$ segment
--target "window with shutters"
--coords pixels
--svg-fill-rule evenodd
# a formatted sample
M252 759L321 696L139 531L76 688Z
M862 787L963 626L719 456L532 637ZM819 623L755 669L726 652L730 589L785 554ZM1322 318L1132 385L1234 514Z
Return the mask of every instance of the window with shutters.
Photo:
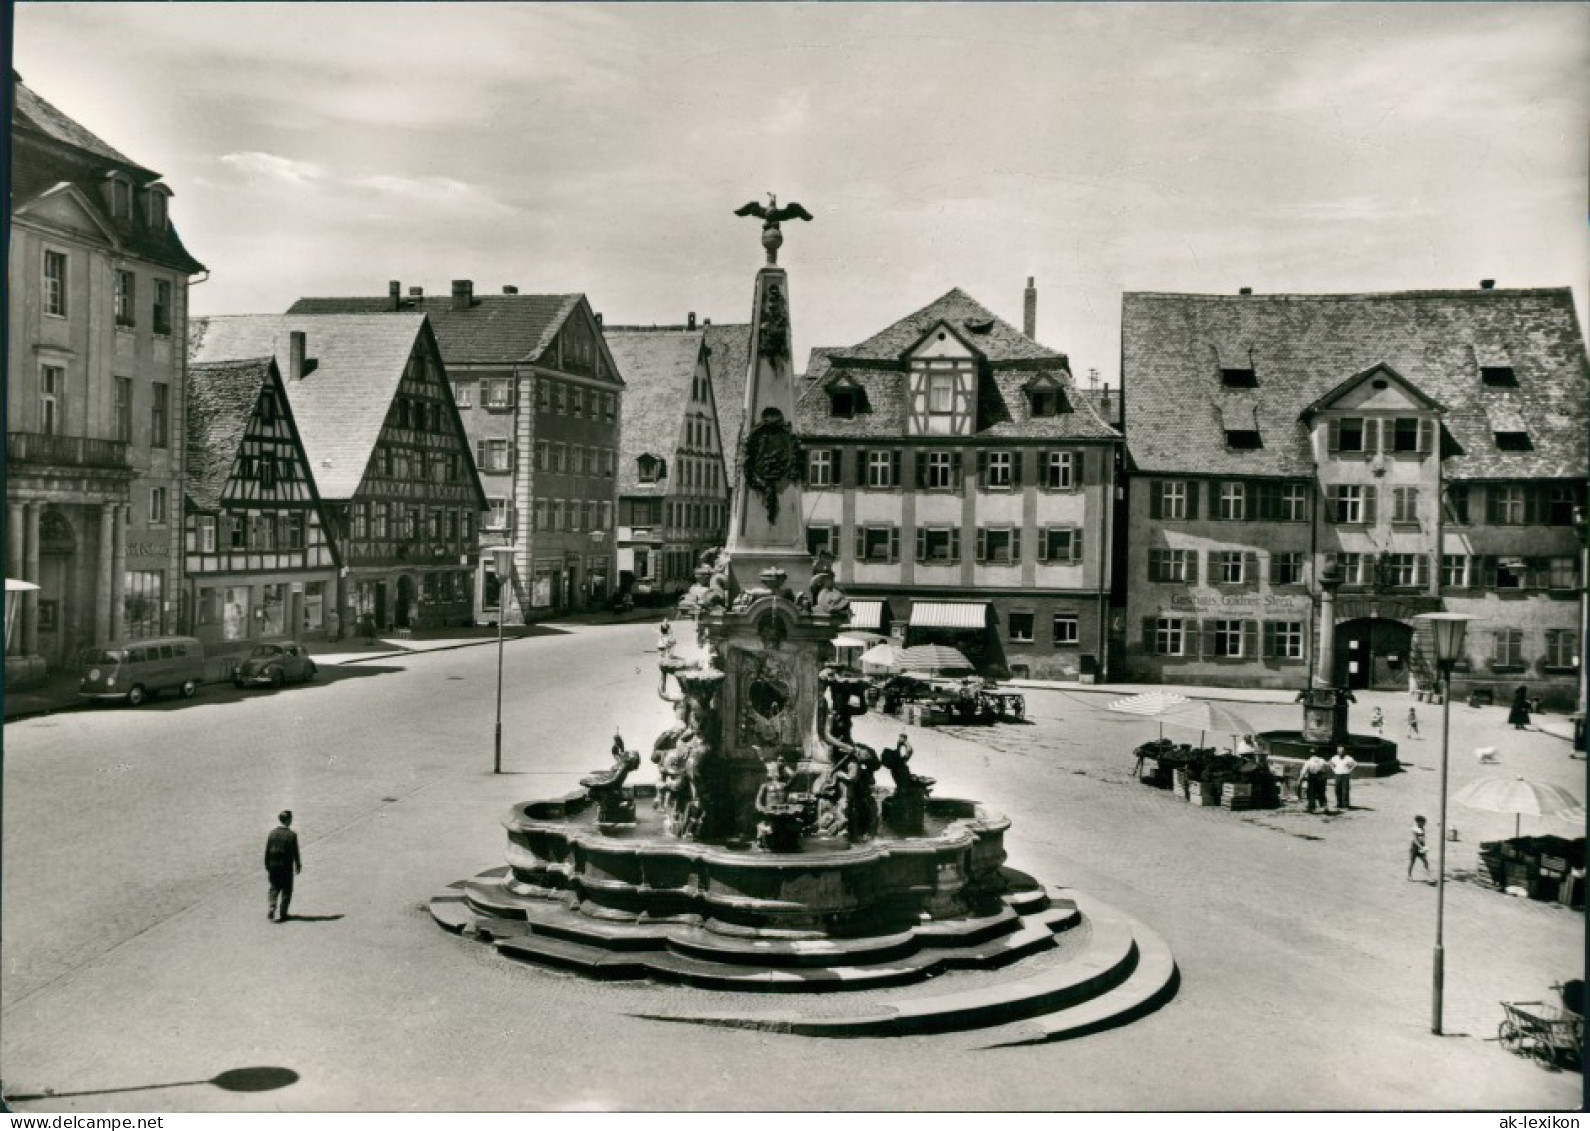
M1053 614L1052 623L1053 642L1055 647L1071 647L1078 646L1080 642L1080 615L1074 612L1058 612Z
M808 449L807 454L807 484L816 487L829 487L836 484L837 477L835 473L835 451L830 449Z
M548 471L550 464L550 441L538 440L535 444L535 468L539 471Z
M378 540L384 540L389 538L391 533L390 522L389 505L385 503L375 503L373 509L373 537Z
M1301 660L1304 656L1304 630L1302 621L1267 621L1264 626L1265 636L1265 653L1270 658L1286 660Z
M1050 527L1043 530L1039 544L1040 560L1061 564L1080 562L1082 554L1082 530L1074 527Z
M954 564L960 560L960 528L945 526L920 527L917 533L918 545L917 560L927 564Z
M1247 501L1246 484L1240 481L1222 481L1218 487L1218 518L1224 521L1242 521L1246 519Z
M1433 444L1434 422L1427 419L1400 417L1389 422L1390 436L1389 449L1395 453L1410 453L1425 454L1431 451Z
M1465 555L1442 555L1442 575L1441 584L1444 589L1464 589L1470 587L1470 558Z
M809 554L814 557L825 552L836 558L839 553L837 530L833 524L809 524L806 528L806 540Z
M544 498L534 498L531 517L531 530L536 531L545 531L549 529L548 522L548 500Z
M151 387L152 398L151 405L151 448L165 448L169 446L169 385L162 382L154 382Z
M509 500L505 497L490 497L488 501L488 509L485 519L485 528L493 530L505 530L508 525L508 512Z
M1579 587L1578 569L1579 559L1573 556L1557 556L1549 559L1547 565L1547 587L1553 590L1573 590Z
M1151 518L1178 521L1192 518L1189 503L1190 490L1188 481L1172 480L1156 480L1151 485L1150 499L1151 503Z
M1307 485L1299 483L1274 483L1264 482L1253 486L1257 519L1267 522L1307 522Z
M1068 451L1051 451L1044 453L1042 469L1042 485L1047 490L1070 490L1079 484L1076 472L1080 454Z
M1014 479L1013 467L1015 453L1007 451L994 451L986 453L985 475L984 482L985 486L991 489L1008 489L1012 487Z
M513 384L511 379L503 378L490 378L482 381L482 406L488 409L505 409L513 406Z
M1344 586L1364 586L1367 582L1367 563L1364 555L1357 552L1342 552L1327 556L1328 565L1334 568Z
M1331 422L1329 426L1330 451L1344 453L1362 453L1370 450L1368 443L1369 423L1363 418L1345 417Z
M468 409L472 407L472 392L474 385L473 381L460 380L454 383L454 389L453 393L455 405L460 409Z
M1543 659L1544 667L1549 670L1569 670L1578 667L1577 644L1577 634L1571 629L1548 629L1545 633L1545 653Z
M1304 571L1305 553L1295 552L1273 552L1270 558L1271 584L1275 586L1302 585L1304 580Z
M1418 506L1419 488L1411 486L1392 488L1393 505L1392 524L1415 526L1419 523Z
M481 470L489 472L501 472L509 470L509 442L505 439L491 439L484 442L484 450L481 462Z
M1182 656L1186 654L1186 621L1179 617L1158 618L1153 622L1154 630L1153 646L1155 654L1166 656Z
M1331 519L1337 525L1358 525L1371 523L1371 501L1374 489L1365 485L1343 484L1333 484L1328 489Z
M877 562L893 562L898 560L898 528L890 525L872 525L858 526L856 530L856 557L858 561Z
M899 452L891 450L874 450L867 452L866 465L866 486L873 489L884 488L891 488L897 485L896 470L900 456Z
M1245 648L1245 625L1253 623L1230 619L1218 619L1213 622L1213 653L1218 658L1242 658L1248 654Z
M1035 615L1030 612L1010 612L1008 618L1008 640L1012 643L1032 643L1034 638L1034 629Z
M930 451L925 454L925 471L924 486L929 490L952 490L955 486L955 454L947 451Z
M1216 584L1233 585L1244 584L1252 580L1246 562L1255 555L1241 551L1217 551L1212 554L1211 571L1211 581Z
M1496 669L1523 668L1523 655L1522 651L1523 633L1522 629L1500 629L1493 632L1493 648L1492 667Z
M1020 531L1010 526L992 526L978 529L979 554L978 560L987 564L1000 565L1014 565L1020 563Z
M1197 551L1178 549L1149 549L1149 578L1150 582L1183 584L1197 581Z

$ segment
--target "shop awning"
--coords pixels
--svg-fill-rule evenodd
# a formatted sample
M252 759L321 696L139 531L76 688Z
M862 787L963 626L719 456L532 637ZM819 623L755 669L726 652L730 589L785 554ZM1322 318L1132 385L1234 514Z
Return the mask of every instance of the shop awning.
M940 602L916 601L912 603L908 625L913 628L924 627L981 630L987 627L988 603L977 601L944 601Z
M851 599L850 604L850 618L845 627L851 629L874 631L882 631L882 611L884 602L880 600L861 600Z

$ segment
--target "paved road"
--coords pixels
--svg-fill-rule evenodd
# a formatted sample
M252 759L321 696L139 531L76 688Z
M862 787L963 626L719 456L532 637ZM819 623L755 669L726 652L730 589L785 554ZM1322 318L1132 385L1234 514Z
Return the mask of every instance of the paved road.
M500 813L515 799L572 789L579 773L604 764L613 726L644 746L669 719L657 697L649 626L582 626L506 648L505 776L490 774L495 649L475 648L326 670L321 684L273 692L208 691L200 701L32 718L6 725L0 989L0 1052L7 1095L56 1092L29 1109L249 1110L603 1108L1570 1108L1580 1100L1580 1077L1545 1072L1496 1048L1497 1000L1547 997L1549 982L1583 974L1583 915L1452 882L1447 897L1447 1039L1427 1033L1434 889L1402 878L1404 833L1413 812L1434 813L1436 712L1422 707L1428 741L1403 747L1409 773L1357 786L1358 810L1336 817L1194 809L1130 781L1130 750L1154 725L1104 713L1106 698L1078 691L1030 692L1031 726L912 732L921 771L938 777L940 794L979 797L1015 818L1007 844L1017 867L1091 892L1148 922L1172 944L1184 973L1180 996L1156 1015L1122 1030L1044 1048L975 1053L975 1034L857 1044L660 1025L627 1014L686 1003L689 990L597 983L515 965L431 925L423 906L432 891L501 861ZM1557 738L1503 730L1503 712L1454 708L1454 750L1500 744L1502 768L1582 788L1584 767ZM265 922L261 840L282 806L296 810L307 862L290 924ZM192 1081L253 1064L287 1067L300 1077L291 1088L250 1094L193 1084L75 1098L68 1093ZM1453 875L1472 867L1478 840L1511 834L1511 818L1454 809ZM1292 725L1296 709L1253 705L1257 727ZM899 728L868 715L860 736L878 742ZM1454 762L1454 787L1483 770L1465 753ZM1359 714L1379 702L1400 722L1404 699L1366 696Z

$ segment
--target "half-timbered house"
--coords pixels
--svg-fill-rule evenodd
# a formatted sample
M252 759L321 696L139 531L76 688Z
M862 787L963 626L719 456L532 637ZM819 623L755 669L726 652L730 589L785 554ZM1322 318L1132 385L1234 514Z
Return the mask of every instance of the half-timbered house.
M319 497L279 369L272 356L192 365L189 372L188 451L185 490L185 601L192 614L192 629L212 656L240 653L259 641L277 638L323 639L335 633L339 622L330 604L340 562L323 520Z
M330 605L344 634L372 626L380 631L470 623L480 515L487 505L431 326L424 314L354 315L257 315L218 317L196 322L191 344L194 364L272 356L282 370L285 391L341 567Z

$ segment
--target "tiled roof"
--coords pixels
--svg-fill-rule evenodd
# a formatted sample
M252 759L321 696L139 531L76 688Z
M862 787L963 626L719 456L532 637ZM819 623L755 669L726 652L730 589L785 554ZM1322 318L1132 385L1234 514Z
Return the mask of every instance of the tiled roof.
M443 357L449 365L536 363L554 340L557 333L585 296L579 293L563 294L475 295L468 309L455 309L451 294L401 298L397 312L428 314ZM390 296L335 298L301 298L290 307L289 314L369 314L393 312Z
M749 359L749 338L751 326L747 324L706 325L705 336L709 353L708 362L724 455L727 484L731 489L737 484L741 434Z
M274 355L284 376L288 373L289 335L294 331L305 332L306 360L314 366L301 381L284 381L292 410L321 498L331 500L351 499L360 485L408 361L425 324L424 314L240 315L193 320L190 336L190 365Z
M641 483L637 474L637 459L647 453L667 461L670 476L674 475L675 453L704 340L704 331L604 331L607 345L625 383L619 475L620 495L665 496L669 480Z
M907 435L908 373L900 357L940 323L947 324L974 349L982 353L987 364L980 367L977 439L1113 439L1119 435L1099 414L1095 403L1075 389L1065 356L1043 346L1003 322L957 288L856 347L812 349L805 378L797 390L796 427L800 435L833 439L900 437ZM1070 411L1047 417L1033 417L1025 386L1046 375L1062 389ZM830 415L829 386L849 381L864 394L865 409L846 419Z
M64 184L74 186L87 201L98 222L113 233L120 250L131 256L193 275L206 269L187 251L169 218L164 229L148 226L146 209L139 200L128 217L115 217L105 205L103 194L106 176L113 171L124 172L141 189L160 180L160 175L125 157L19 83L16 87L16 112L12 123L11 204L14 213Z
M272 357L262 357L197 364L189 366L186 402L187 455L185 488L188 501L201 511L218 510L222 493L235 461L245 432L259 400L260 389L271 382Z
M1568 288L1528 290L1421 291L1377 294L1243 296L1127 293L1123 298L1123 380L1128 448L1138 471L1269 476L1312 474L1311 453L1300 413L1353 376L1383 363L1447 410L1442 420L1458 452L1444 463L1444 474L1454 479L1583 477L1590 462L1587 440L1587 370L1584 342ZM1256 416L1264 447L1246 452L1226 449L1222 420L1245 413ZM1251 356L1258 383L1253 389L1223 389L1216 357ZM1523 423L1534 447L1528 452L1502 452L1494 441L1497 420ZM1518 388L1494 388L1481 384L1480 360L1514 367Z
M945 323L992 364L1021 361L1047 361L1067 366L1066 356L1041 345L995 315L960 289L956 288L856 346L829 351L834 363L841 366L851 361L897 361L939 323Z

